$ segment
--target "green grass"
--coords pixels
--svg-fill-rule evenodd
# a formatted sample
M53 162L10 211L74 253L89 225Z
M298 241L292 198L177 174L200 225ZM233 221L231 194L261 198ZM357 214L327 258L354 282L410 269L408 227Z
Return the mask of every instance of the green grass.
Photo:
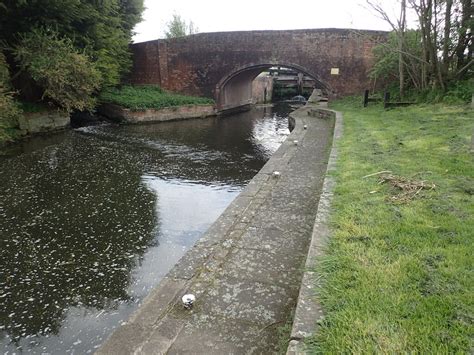
M181 95L165 91L156 86L123 86L119 88L110 88L103 91L100 95L99 100L103 102L113 103L132 110L153 109L186 105L203 105L214 104L213 100L206 98Z
M309 350L315 353L412 353L428 354L449 353L471 353L474 348L474 155L470 151L471 137L474 127L474 112L464 106L414 106L387 111L375 106L362 109L359 100L339 101L332 106L344 114L344 135L340 143L331 221L333 234L325 257L321 259L318 269L324 283L318 294L326 313L318 335L308 341ZM416 180L423 180L436 184L435 190L423 190L410 202L397 202L391 198L398 192L386 184L379 184L377 176L362 178L366 175L388 169L394 174Z

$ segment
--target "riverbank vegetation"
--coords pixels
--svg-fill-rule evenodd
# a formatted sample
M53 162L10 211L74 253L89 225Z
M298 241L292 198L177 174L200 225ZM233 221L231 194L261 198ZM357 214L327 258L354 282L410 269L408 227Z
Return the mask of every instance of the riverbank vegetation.
M474 321L474 280L472 272L474 268L474 167L471 138L474 130L474 111L467 106L423 105L387 110L375 105L368 108L362 108L358 99L335 102L333 108L342 112L344 117L344 135L340 143L331 221L332 235L325 257L321 260L317 271L323 280L319 296L326 314L317 334L308 344L313 353L469 353L473 350Z
M100 96L100 101L106 103L113 103L132 110L155 109L185 105L207 105L215 103L212 99L175 94L164 90L157 86L147 85L135 86L126 85L119 87L109 88L103 91Z
M399 99L403 100L414 95L421 95L431 98L442 98L445 93L455 87L459 87L459 82L466 82L460 86L466 88L465 93L459 93L463 100L470 100L474 86L472 82L474 62L473 58L474 44L473 36L474 30L474 23L472 7L472 0L402 0L398 1L400 11L398 17L391 16L389 11L383 8L377 0L366 0L368 6L391 26L392 30L387 42L379 44L374 51L376 62L370 73L376 86L377 81L397 92ZM407 20L410 16L417 19L417 25L413 28L408 27Z
M121 80L129 71L131 64L131 54L128 47L133 33L134 26L140 21L143 8L143 0L108 0L99 2L90 0L72 1L47 0L32 1L1 0L0 6L0 101L0 139L11 138L10 127L15 125L16 117L22 113L17 101L37 104L68 111L93 109L96 103L95 97L102 89L119 84Z

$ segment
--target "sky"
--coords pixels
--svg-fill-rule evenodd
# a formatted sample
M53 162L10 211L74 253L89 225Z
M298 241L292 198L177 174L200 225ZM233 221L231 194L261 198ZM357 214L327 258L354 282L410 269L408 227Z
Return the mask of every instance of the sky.
M179 15L188 22L192 20L201 32L239 31L244 30L275 30L321 28L350 28L359 29L390 30L389 25L375 15L374 11L369 10L365 0L301 0L297 1L239 0L228 1L218 0L145 0L146 9L143 14L143 21L136 26L135 31L134 42L142 42L162 38L174 12ZM395 17L398 0L373 0L380 2L384 9Z

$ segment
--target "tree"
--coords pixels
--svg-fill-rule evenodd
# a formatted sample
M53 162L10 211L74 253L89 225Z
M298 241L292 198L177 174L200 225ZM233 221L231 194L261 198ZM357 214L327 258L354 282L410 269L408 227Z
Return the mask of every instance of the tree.
M421 63L420 58L422 57L421 44L421 36L419 30L406 30L404 37L403 52L400 52L399 38L395 32L390 33L386 42L375 47L374 50L375 63L370 72L370 76L374 79L380 80L384 82L397 82L405 88L410 88L421 89ZM403 71L406 75L400 77L400 62L403 66ZM402 63L400 60L400 53L402 53ZM399 83L403 77L403 84Z
M168 39L172 38L176 38L183 37L187 35L191 35L197 33L199 30L191 20L188 25L185 20L181 16L177 14L173 14L173 17L171 21L167 23L167 30L165 31L165 35Z
M131 55L128 47L131 41L134 25L140 21L143 8L143 0L1 0L0 5L0 42L5 45L11 71L14 77L18 75L18 70L32 70L13 61L12 49L17 47L22 39L34 30L50 30L55 32L60 39L69 40L77 55L85 55L100 74L100 82L102 87L117 85L128 72L131 66ZM34 51L30 51L34 57Z
M367 0L372 9L391 25L398 45L393 44L393 38L383 45L384 49L378 48L376 54L378 61L373 72L380 75L383 67L393 71L393 67L386 63L393 63L393 54L396 53L398 57L398 72L397 77L399 81L400 95L403 96L405 84L420 90L438 89L445 92L448 87L457 81L472 78L472 67L474 63L472 56L474 25L472 9L472 0L400 0L401 11L399 19L393 20L375 0ZM417 29L408 36L405 21L407 11L412 11L417 15L419 24ZM409 75L409 80L405 79L405 74ZM380 55L385 53L386 57Z
M21 37L20 43L13 50L15 60L23 71L27 72L35 83L43 89L42 99L50 99L58 106L68 111L92 109L95 105L95 99L91 96L100 88L101 75L89 57L75 49L71 40L67 38L61 38L56 32L49 30L34 30Z
M418 17L422 36L423 60L423 80L425 85L445 90L451 81L468 78L473 73L469 71L473 64L472 53L474 25L472 5L472 0L408 0Z
M405 45L406 21L406 0L400 0L400 14L398 18L394 21L390 18L386 11L384 11L380 4L371 0L367 0L368 5L379 14L380 17L390 24L394 33L396 37L397 44L398 58L398 73L399 89L400 97L403 97L405 92L405 59L404 61L405 51L404 49Z

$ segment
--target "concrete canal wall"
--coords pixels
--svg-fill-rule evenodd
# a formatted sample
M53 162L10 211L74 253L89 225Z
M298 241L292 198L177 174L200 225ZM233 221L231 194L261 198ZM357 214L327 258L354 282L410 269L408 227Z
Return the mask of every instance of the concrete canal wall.
M26 113L20 116L18 121L20 130L23 135L42 133L64 129L70 126L70 115L66 112L54 110L53 111L49 111L34 113Z
M197 118L202 118L217 115L213 105L187 105L157 109L132 110L113 104L106 103L98 107L98 112L108 118L130 124L159 122Z
M314 255L314 248L321 250L321 241L311 242L315 237L315 222L325 179L328 159L332 144L335 120L333 112L322 116L314 113L315 106L307 106L292 113L291 118L294 128L291 134L267 163L197 243L173 268L126 323L117 329L99 350L97 354L122 354L193 353L219 354L226 353L272 353L285 350L278 346L281 340L281 329L293 324L293 311L297 308L297 321L302 322L300 304L306 302L300 290L301 283L308 260L308 249ZM191 310L184 309L180 298L187 293L196 295L196 303ZM301 339L302 335L294 332Z

